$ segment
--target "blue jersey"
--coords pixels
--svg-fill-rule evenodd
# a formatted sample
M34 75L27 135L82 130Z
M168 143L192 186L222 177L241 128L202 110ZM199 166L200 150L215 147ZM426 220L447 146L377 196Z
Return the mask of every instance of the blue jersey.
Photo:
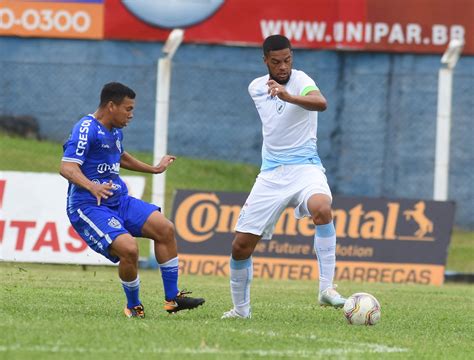
M101 204L112 207L118 205L121 197L128 194L128 190L123 180L119 177L120 165L120 159L123 152L122 142L123 135L121 130L114 128L110 131L106 128L96 119L91 114L84 117L79 121L74 126L68 140L64 143L63 148L64 151L62 161L69 162L73 162L79 164L82 172L88 179L98 184L107 183L112 179L113 185L112 189L113 195L106 199L101 199ZM68 199L67 204L68 212L72 213L80 207L86 205L97 205L97 199L87 190L70 182L68 189Z

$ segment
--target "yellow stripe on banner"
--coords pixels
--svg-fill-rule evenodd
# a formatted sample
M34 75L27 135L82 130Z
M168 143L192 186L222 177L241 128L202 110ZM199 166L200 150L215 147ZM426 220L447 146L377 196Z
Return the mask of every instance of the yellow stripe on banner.
M408 283L419 284L442 285L444 280L444 266L431 264L378 263L374 262L352 262L343 261L337 262L335 278L336 282L345 280L361 282L373 282L406 284ZM287 280L317 280L319 276L317 260L305 259L294 259L253 257L254 273L254 278L261 278ZM181 273L189 275L202 275L229 276L229 256L205 255L179 254L179 264Z

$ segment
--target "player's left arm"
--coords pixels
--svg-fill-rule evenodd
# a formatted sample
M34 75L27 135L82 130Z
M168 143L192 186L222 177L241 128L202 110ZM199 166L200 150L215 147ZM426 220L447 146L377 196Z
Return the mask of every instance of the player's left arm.
M282 100L302 107L307 110L312 111L322 111L326 110L327 106L327 102L325 98L319 90L314 90L310 91L304 95L294 95L289 93L283 85L279 84L275 80L271 80L267 82L268 87L268 91L271 96L278 96Z
M128 152L124 151L121 156L120 163L121 168L124 168L130 170L139 172L157 174L162 173L167 170L168 167L176 160L176 156L170 155L164 155L158 165L154 166L143 162L134 157L130 154Z

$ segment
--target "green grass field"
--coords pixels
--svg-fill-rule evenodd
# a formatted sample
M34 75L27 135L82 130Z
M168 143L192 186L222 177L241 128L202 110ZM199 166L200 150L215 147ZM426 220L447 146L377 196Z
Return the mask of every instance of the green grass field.
M343 317L342 311L316 306L316 283L309 281L267 281L255 279L252 288L253 316L251 320L220 320L220 315L231 306L228 279L220 277L181 277L180 283L193 291L195 295L206 297L207 303L195 310L169 315L162 308L163 293L159 271L141 270L142 288L141 298L146 308L145 320L126 319L123 315L124 298L114 267L89 267L85 270L78 266L0 263L0 359L175 359L179 358L210 359L469 359L473 349L474 332L472 315L474 288L468 285L445 285L441 287L374 284L340 283L341 292L348 294L360 291L370 292L378 298L382 307L382 321L374 327L348 325Z
M252 288L253 319L249 320L220 320L220 315L231 307L228 278L181 276L180 285L207 299L204 307L170 316L162 308L163 291L160 272L156 270L141 270L141 297L146 309L146 320L125 319L122 312L125 300L115 267L108 267L5 263L0 262L0 359L176 359L180 358L209 359L471 359L473 350L474 330L474 289L472 285L446 284L440 287L415 285L375 284L343 282L338 285L344 296L361 291L373 293L382 305L382 321L374 327L348 325L343 317L342 311L318 307L316 297L316 283L309 281L284 281L255 279ZM180 158L167 175L167 204L171 204L173 189L184 188L235 191L249 191L258 170L255 166ZM0 170L58 172L61 153L60 144L16 139L0 135ZM448 270L474 272L474 233L457 230L454 234L448 257ZM149 199L151 176L147 176L145 198ZM151 161L150 154L133 154L145 161Z

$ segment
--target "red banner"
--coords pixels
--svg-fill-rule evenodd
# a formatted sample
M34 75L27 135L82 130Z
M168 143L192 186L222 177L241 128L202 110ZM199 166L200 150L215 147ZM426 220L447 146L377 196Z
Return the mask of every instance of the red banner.
M397 0L294 0L290 2L286 0L218 0L198 2L185 0L168 2L163 6L164 0L156 0L147 4L125 0L105 0L105 39L119 39L161 41L166 39L170 28L179 27L186 27L185 41L200 43L260 46L266 36L279 33L287 36L296 48L331 49L349 49L371 51L385 51L425 53L443 53L451 38L463 38L465 42L464 54L474 54L474 22L471 17L474 12L474 0Z

